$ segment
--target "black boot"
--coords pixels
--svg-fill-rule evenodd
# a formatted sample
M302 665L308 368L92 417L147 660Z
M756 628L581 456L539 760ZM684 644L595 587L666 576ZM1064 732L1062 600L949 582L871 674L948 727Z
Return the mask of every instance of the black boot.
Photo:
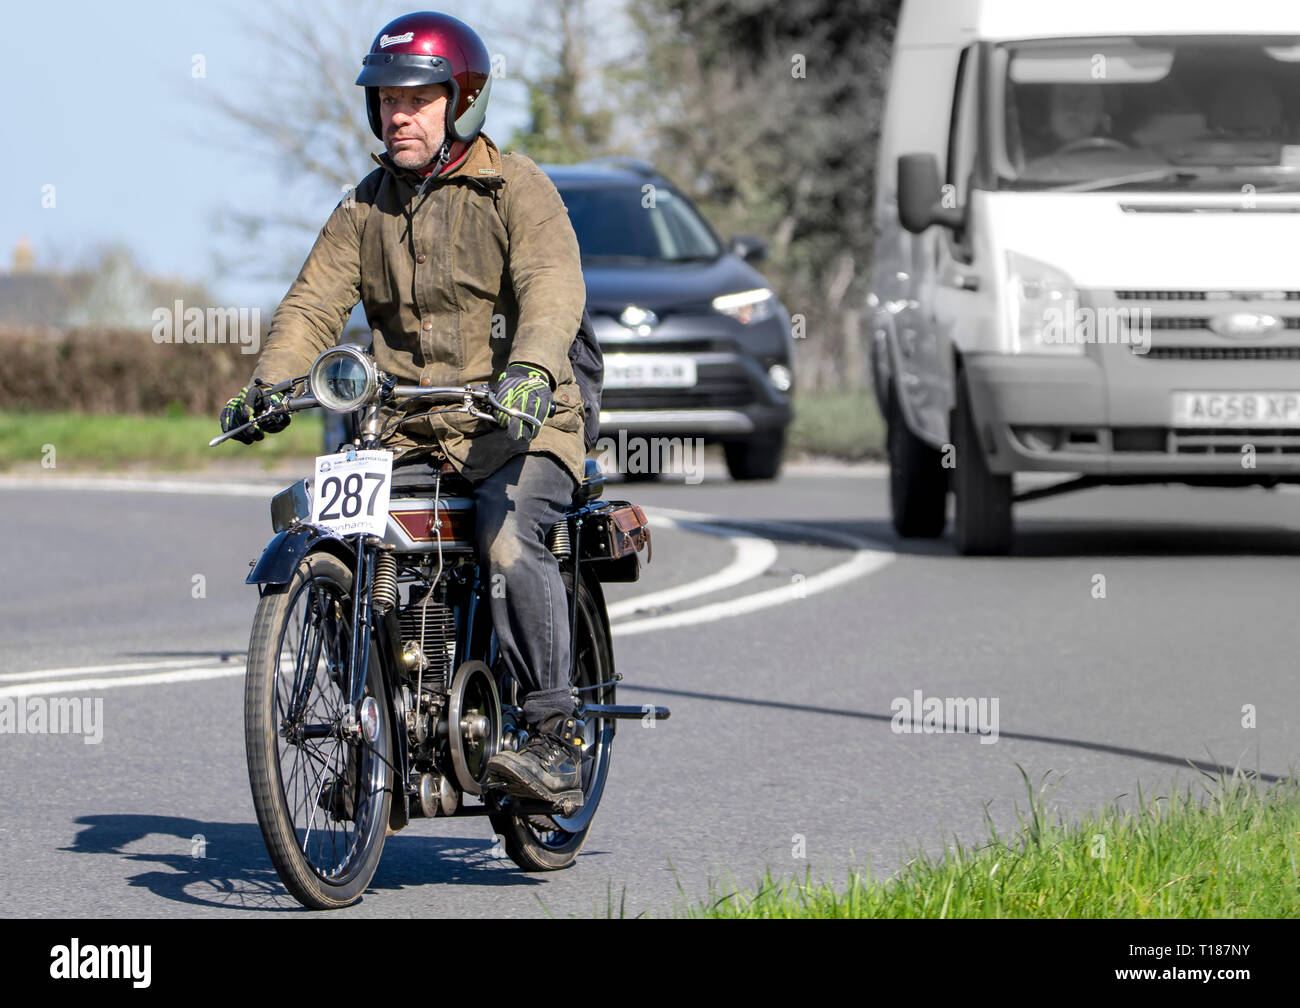
M581 778L581 723L571 716L555 715L542 723L519 751L503 751L492 757L487 764L487 783L516 797L541 801L571 809L566 814L570 814L582 805Z

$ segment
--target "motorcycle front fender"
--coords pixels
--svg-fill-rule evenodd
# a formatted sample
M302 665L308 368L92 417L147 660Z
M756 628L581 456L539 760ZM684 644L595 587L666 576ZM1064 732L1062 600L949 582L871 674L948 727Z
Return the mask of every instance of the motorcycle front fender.
M303 557L315 550L324 550L333 554L350 567L354 567L355 557L352 548L335 534L319 527L306 524L298 524L279 532L268 544L246 579L246 584L280 586L288 584Z

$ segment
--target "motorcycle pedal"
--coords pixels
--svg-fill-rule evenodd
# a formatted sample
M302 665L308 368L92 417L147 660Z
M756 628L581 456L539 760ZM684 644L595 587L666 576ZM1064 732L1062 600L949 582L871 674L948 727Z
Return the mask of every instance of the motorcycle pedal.
M584 805L584 796L580 789L570 790L556 795L553 804L554 811L564 817L572 816Z
M545 816L558 815L564 818L573 815L583 806L584 796L580 789L556 793L550 800L541 800L530 798L513 797L511 801L512 811L520 815L536 815Z

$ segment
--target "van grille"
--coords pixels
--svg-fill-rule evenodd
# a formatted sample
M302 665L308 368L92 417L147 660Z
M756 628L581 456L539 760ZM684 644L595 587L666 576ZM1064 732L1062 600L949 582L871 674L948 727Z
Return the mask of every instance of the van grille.
M1300 360L1300 347L1220 347L1167 346L1150 348L1144 355L1134 351L1134 355L1150 359L1199 361L1216 360L1242 360L1283 361Z
M1224 454L1241 455L1244 445L1252 445L1256 454L1300 454L1300 430L1279 428L1228 428L1222 429L1210 428L1182 429L1177 428L1170 430L1170 447L1175 454Z
M1114 295L1120 300L1163 301L1215 301L1213 302L1274 300L1300 301L1300 291L1261 290L1255 291L1158 290L1117 290Z

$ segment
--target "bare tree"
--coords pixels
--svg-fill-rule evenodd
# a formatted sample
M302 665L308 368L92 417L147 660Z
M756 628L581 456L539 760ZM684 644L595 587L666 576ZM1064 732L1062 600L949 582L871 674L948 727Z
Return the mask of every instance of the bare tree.
M322 224L321 201L336 200L374 167L369 155L382 147L369 128L360 91L353 83L376 31L395 16L391 6L370 0L350 3L332 0L306 6L272 0L245 29L256 76L242 97L219 95L211 98L216 118L251 155L278 164L285 187L257 207L230 207L220 224L241 251L221 266L225 270L282 278L297 271L307 244ZM614 118L601 79L608 65L618 59L617 31L622 0L546 0L531 7L521 20L519 4L500 0L463 11L443 3L440 8L472 25L484 39L492 56L494 80L488 131L498 141L511 139L491 133L502 112L527 113L528 124L516 145L540 160L572 160L607 152L602 145ZM592 60L589 45L601 43L602 57Z
M630 86L640 96L623 104L635 112L657 162L689 190L715 224L728 231L752 231L772 239L772 258L766 269L792 313L803 316L803 340L797 344L801 386L860 388L869 378L860 332L871 248L875 153L897 0L749 0L742 4L718 0L649 0L631 9L646 62L646 74Z
M208 95L217 119L253 157L274 163L285 186L281 193L269 194L263 206L228 208L220 225L233 233L242 252L224 267L231 271L255 271L274 276L291 275L301 263L304 242L320 228L324 216L308 207L333 193L338 198L373 167L369 157L377 142L368 126L359 89L352 83L377 28L392 17L377 0L354 3L325 2L307 7L274 0L260 9L257 20L244 23L250 58L258 68L241 98L221 93Z

